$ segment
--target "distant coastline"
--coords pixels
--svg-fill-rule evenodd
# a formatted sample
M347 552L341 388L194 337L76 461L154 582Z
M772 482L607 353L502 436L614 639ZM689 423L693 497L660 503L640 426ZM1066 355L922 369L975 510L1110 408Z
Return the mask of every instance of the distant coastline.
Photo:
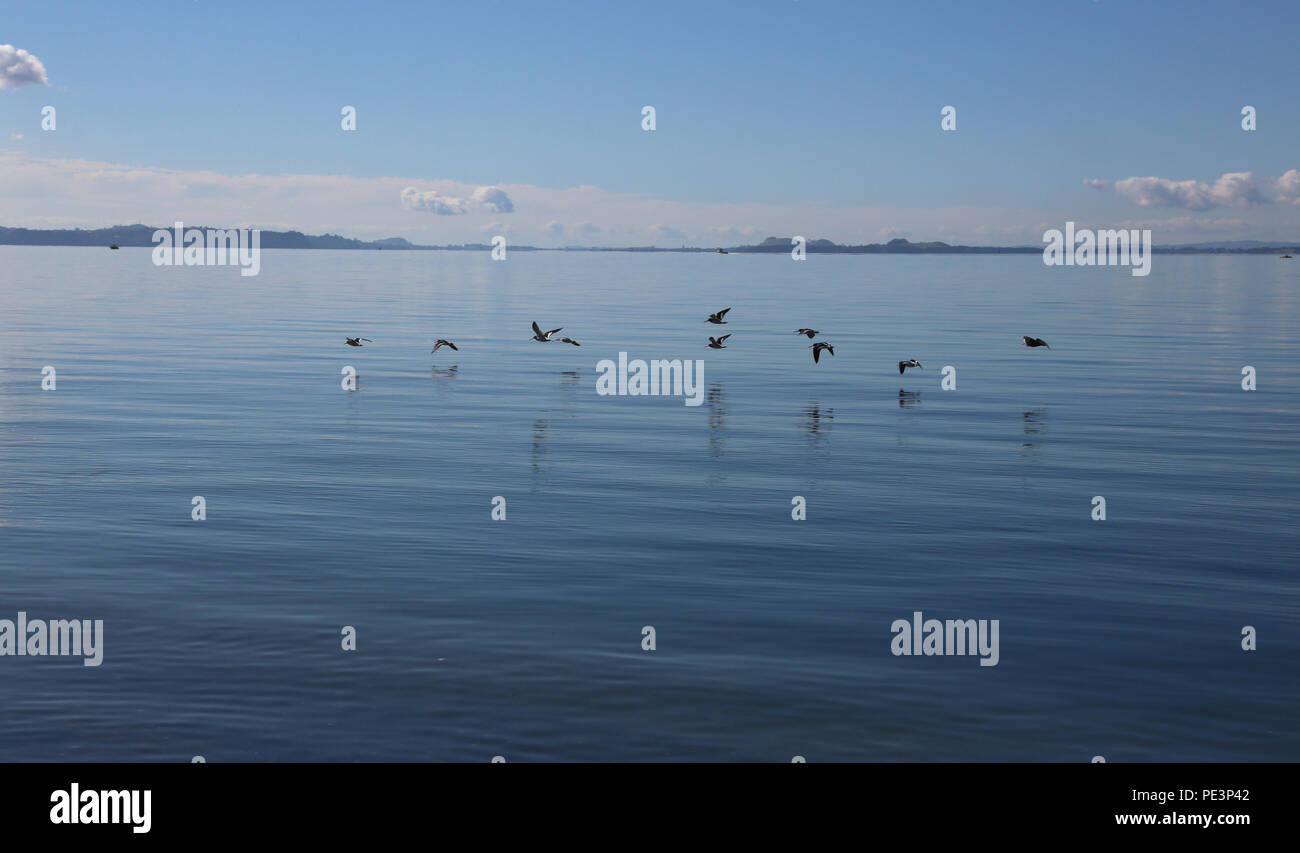
M131 247L153 247L154 226L136 224L98 229L35 229L0 226L0 245L42 246ZM397 237L366 241L331 234L308 235L298 231L261 230L261 249L383 250L410 251L491 251L490 243L473 243L438 245L419 245ZM839 254L1037 254L1043 252L1043 246L979 246L953 245L938 241L916 242L898 238L885 243L846 245L823 239L808 240L805 247L808 253ZM721 247L670 247L648 246L611 247L571 246L549 248L523 245L509 245L510 251L550 251L714 253L724 247L728 253L790 253L792 244L790 237L769 237L758 244ZM1300 251L1300 242L1274 243L1259 241L1221 241L1153 247L1155 254L1267 254Z

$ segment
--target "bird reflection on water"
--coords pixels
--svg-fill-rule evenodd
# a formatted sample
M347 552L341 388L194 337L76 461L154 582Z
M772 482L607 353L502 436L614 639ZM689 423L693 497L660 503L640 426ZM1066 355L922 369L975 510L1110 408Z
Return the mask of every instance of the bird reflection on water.
M542 479L547 472L548 462L548 435L552 425L552 417L539 417L533 421L530 465L533 475L532 492L541 492L543 484ZM560 404L552 408L552 416L570 419L574 417L573 410L574 396L581 382L580 372L571 369L557 372L557 387L563 390L559 396Z
M800 426L814 437L825 437L833 425L834 415L834 408L824 408L815 402L811 402L803 411L806 419Z
M1034 410L1022 412L1022 431L1025 436L1037 436L1044 432L1046 427L1044 420L1046 416L1046 410ZM1024 441L1021 446L1024 450L1033 450L1037 445L1032 441Z
M708 442L710 457L716 460L724 455L726 437L725 433L726 421L725 394L724 388L719 382L709 385L706 393L705 404L707 408ZM710 474L708 481L710 485L720 484L726 481L725 473L719 470Z
M535 419L532 426L532 433L531 468L534 475L533 492L539 491L537 479L544 473L546 449L545 441L547 432L549 428L549 419Z

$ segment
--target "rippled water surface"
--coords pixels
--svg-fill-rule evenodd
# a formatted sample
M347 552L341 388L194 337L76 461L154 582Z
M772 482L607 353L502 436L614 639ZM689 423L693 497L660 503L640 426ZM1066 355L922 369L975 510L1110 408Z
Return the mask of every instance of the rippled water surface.
M104 664L85 668L77 658L1 656L0 760L392 760L729 761L849 760L1080 761L1300 760L1299 601L1300 263L1264 256L1157 256L1147 279L1113 268L1046 268L1038 256L788 256L512 252L504 263L477 252L265 252L257 278L230 268L155 268L146 249L0 248L0 617L104 619ZM891 623L918 611L937 619L999 619L1001 660L891 655ZM597 361L627 358L704 359L701 406L673 397L597 396ZM580 340L582 347L528 342L532 319ZM836 346L817 366L795 328L807 324ZM1016 346L1022 333L1046 338L1052 350ZM724 351L703 346L720 328L733 335ZM1241 390L1243 365L1257 369L1258 391ZM341 627L356 627L357 651L341 650ZM1258 651L1241 650L1243 626L1258 630ZM730 305L727 327L705 324L708 313ZM437 337L454 339L461 351L428 353ZM807 499L807 521L791 520L792 497ZM358 371L359 391L340 388L346 365ZM190 520L194 495L206 498L207 520ZM1093 496L1106 497L1107 520L1091 520ZM57 390L41 390L43 366L57 369ZM944 366L956 368L957 390L940 390ZM895 363L909 357L926 365L900 378ZM491 519L493 496L507 499L506 521ZM642 626L655 627L657 649L642 650Z

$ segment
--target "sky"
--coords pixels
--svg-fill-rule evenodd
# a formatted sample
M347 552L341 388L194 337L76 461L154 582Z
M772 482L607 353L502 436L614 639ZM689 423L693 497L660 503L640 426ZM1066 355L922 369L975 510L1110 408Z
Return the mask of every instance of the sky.
M530 245L735 245L783 235L861 244L899 237L985 245L1041 245L1044 230L1064 225L1153 228L1155 244L1244 239L1300 240L1300 63L1294 2L846 2L812 0L655 2L251 3L185 0L115 4L44 2L8 5L0 15L0 225L54 228L173 223L292 229L370 239L396 235L423 244L486 242L495 234ZM956 130L940 127L945 106L955 107ZM341 128L345 105L356 110L356 130ZM1245 106L1254 106L1256 130L1242 130ZM643 130L644 106L655 108L655 130ZM41 128L46 106L54 107L55 129Z

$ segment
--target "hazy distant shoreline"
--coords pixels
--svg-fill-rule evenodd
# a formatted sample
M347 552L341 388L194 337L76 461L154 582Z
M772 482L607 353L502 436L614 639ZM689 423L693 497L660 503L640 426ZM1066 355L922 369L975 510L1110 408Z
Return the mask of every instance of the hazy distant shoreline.
M154 247L153 234L158 228L138 224L97 229L34 229L0 226L0 245L36 246L131 247ZM301 232L261 230L261 249L377 250L412 251L491 251L491 243L472 243L441 245L418 245L399 237L365 241L332 234L308 235ZM937 241L915 243L899 237L886 243L845 245L822 239L809 240L805 246L808 253L833 254L1037 254L1043 252L1043 246L978 246L952 245ZM1153 247L1155 254L1264 254L1300 252L1300 241L1289 243L1270 243L1262 241L1221 241ZM524 245L509 245L510 251L556 251L716 253L719 247L666 247L650 246L604 247L585 246L539 247ZM722 247L727 253L748 254L788 254L792 246L790 237L769 237L759 244ZM216 226L201 226L199 230L207 230Z

